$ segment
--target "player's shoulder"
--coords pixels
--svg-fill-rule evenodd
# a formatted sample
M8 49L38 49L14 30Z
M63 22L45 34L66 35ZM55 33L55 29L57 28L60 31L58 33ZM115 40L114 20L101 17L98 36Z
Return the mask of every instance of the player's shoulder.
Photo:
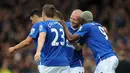
M90 27L92 26L92 23L86 23L81 26L83 27L87 27L85 28Z
M45 20L45 25L51 25L55 23L58 23L58 21L54 20L47 20L46 22Z
M55 20L47 20L44 25L46 27L50 28L54 27L57 28L62 27L62 28L64 27L60 24L61 23Z
M84 27L91 27L95 25L97 26L101 26L101 24L99 23L94 22L91 22L83 24Z
M102 24L95 22L93 23L98 26L102 26Z
M32 26L35 27L39 27L39 25L46 23L43 21L39 21L41 22L37 22Z

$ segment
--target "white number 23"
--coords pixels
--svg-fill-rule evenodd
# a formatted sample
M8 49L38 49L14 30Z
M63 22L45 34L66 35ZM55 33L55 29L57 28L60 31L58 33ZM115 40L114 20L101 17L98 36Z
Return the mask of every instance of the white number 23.
M62 40L63 41L59 40L61 41L58 41L59 34L57 29L53 28L52 27L51 32L54 32L55 33L55 37L53 41L52 42L52 46L58 46L60 45L58 44L63 45L65 44L64 31L64 30L60 28L59 30L62 34L60 36Z

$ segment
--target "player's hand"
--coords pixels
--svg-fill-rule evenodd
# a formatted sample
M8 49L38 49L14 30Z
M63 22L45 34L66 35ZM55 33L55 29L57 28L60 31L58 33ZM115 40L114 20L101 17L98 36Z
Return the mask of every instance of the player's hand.
M104 30L107 35L108 33L108 31L106 27L103 27Z
M64 28L66 26L66 22L63 20L61 20L60 23Z
M34 59L37 63L40 59L40 55L41 53L40 52L36 52L36 54L34 55Z
M8 50L9 54L13 53L15 50L15 48L14 47L10 47Z

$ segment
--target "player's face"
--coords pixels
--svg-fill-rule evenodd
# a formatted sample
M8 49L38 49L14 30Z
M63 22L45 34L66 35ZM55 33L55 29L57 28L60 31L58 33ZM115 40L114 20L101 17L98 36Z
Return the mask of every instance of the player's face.
M70 18L70 21L72 25L72 27L76 27L80 25L80 17L76 16L78 15L72 14Z
M33 16L31 16L30 19L32 22L33 25L35 22L35 20Z
M39 19L39 17L35 15L33 16L31 16L30 19L32 22L32 24L36 23Z

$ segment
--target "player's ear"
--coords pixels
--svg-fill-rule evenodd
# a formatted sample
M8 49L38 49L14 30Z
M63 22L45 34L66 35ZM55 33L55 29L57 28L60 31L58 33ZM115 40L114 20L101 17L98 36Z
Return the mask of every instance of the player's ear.
M81 18L80 19L80 24L84 24L85 22L85 20Z
M42 17L45 17L46 16L44 12L42 12Z

